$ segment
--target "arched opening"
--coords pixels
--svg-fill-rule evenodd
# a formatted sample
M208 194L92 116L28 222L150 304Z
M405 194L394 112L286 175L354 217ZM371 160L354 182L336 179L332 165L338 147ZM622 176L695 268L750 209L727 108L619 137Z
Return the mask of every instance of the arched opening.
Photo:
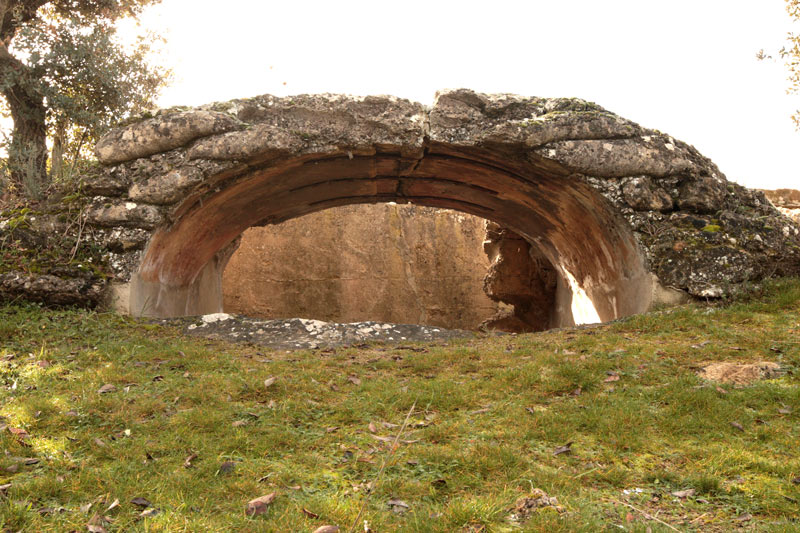
M223 312L264 319L304 318L339 323L374 321L385 323L426 325L454 329L474 330L496 314L500 305L484 292L484 280L491 265L484 249L487 220L460 212L405 204L379 203L337 207L295 218L278 224L248 228L242 235L240 244L223 272Z
M363 203L394 202L453 209L491 220L523 237L558 273L550 327L613 319L647 310L652 299L652 280L639 247L628 225L596 190L556 162L530 154L509 153L502 148L462 147L427 141L423 153L404 153L398 148L384 145L362 153L313 154L279 161L251 162L208 179L206 186L185 199L172 213L173 224L154 233L139 270L132 279L131 309L136 315L171 316L217 312L222 308L221 275L240 234L251 226L276 223L331 207Z

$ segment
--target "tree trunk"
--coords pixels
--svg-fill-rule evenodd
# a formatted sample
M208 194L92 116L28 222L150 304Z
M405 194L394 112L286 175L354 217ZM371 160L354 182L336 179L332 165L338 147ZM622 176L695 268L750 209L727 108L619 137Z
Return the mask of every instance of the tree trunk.
M63 172L63 165L64 143L65 133L66 127L59 121L55 128L52 145L50 160L50 182L53 183L57 182L61 179Z
M0 46L0 77L10 82L2 91L10 109L14 125L11 145L8 151L12 183L19 193L37 199L46 190L48 183L47 169L46 122L46 110L43 97L31 82L28 67L9 54L5 46Z

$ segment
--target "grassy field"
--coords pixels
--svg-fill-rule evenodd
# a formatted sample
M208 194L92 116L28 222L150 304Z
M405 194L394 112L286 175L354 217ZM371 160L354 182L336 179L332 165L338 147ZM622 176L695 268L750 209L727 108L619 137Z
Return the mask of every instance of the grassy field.
M476 338L435 345L382 346L290 353L183 337L175 330L113 315L79 311L47 311L35 306L0 306L0 526L1 531L312 531L323 525L338 525L341 531L405 531L728 531L733 529L800 532L800 288L800 280L782 280L753 296L722 307L686 306L596 327L528 335ZM740 386L704 382L695 372L707 361L777 361L785 371L780 377ZM541 492L558 501L522 512L512 510L520 499ZM276 492L265 514L246 516L247 501Z

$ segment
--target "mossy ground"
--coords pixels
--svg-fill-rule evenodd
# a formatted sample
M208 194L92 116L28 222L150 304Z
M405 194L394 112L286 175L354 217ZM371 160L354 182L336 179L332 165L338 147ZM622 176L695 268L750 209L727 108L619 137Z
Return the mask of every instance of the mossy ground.
M108 517L107 531L311 531L323 524L336 524L344 531L363 531L365 519L373 531L657 531L798 530L800 526L800 463L800 279L775 282L761 295L720 308L686 306L592 328L452 341L447 345L384 346L290 353L182 337L178 331L118 316L84 311L48 311L36 306L0 307L0 426L0 485L11 483L0 500L0 531L84 531L95 513ZM776 361L787 371L781 377L739 388L702 382L695 373L702 361ZM509 520L510 508L537 487L558 498L565 512L544 507L519 524ZM248 500L272 492L279 494L265 515L248 518L243 511ZM131 499L145 497L159 513L145 518ZM394 513L386 502L394 498L409 505L406 513ZM375 437L394 437L409 417L396 447ZM572 453L554 455L554 449L572 441ZM681 499L670 493L693 488L696 495ZM236 464L230 473L219 470L226 460ZM97 393L107 383L117 387L112 393ZM26 439L12 433L10 429L25 429ZM278 378L270 388L263 381Z

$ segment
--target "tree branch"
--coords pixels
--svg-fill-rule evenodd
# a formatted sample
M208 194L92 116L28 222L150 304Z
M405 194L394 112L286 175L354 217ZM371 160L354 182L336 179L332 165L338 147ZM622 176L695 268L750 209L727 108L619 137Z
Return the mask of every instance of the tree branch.
M9 45L17 30L21 25L31 21L36 17L38 9L52 0L0 0L0 39L5 45Z

